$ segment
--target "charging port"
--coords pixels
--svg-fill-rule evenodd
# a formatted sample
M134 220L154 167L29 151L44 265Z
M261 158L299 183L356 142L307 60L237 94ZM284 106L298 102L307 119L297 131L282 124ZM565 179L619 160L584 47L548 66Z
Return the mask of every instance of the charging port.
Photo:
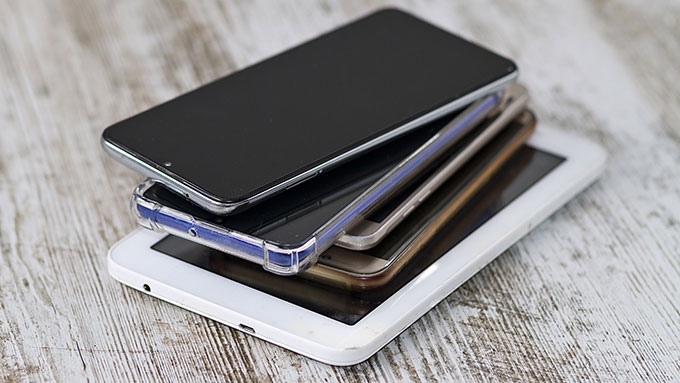
M253 334L255 334L255 330L251 327L243 324L239 324L239 328L246 332Z

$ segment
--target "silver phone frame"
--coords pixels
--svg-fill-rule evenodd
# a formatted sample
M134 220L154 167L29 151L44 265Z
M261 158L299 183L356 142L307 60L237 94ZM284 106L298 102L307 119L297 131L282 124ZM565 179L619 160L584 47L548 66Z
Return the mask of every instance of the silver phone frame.
M336 245L350 250L359 251L370 249L376 245L414 209L424 201L434 191L455 173L509 123L524 110L529 101L529 92L524 86L515 83L507 86L505 97L507 102L503 110L490 122L488 127L457 155L444 164L410 195L381 222L370 221L365 218L346 233L337 241Z
M121 164L147 177L159 182L210 212L220 215L227 215L246 205L256 203L277 192L282 191L321 173L326 169L336 165L360 153L465 106L482 97L502 89L517 78L520 73L515 65L515 70L507 75L475 90L449 103L392 130L291 178L269 188L246 199L234 202L228 202L222 201L199 187L175 175L166 168L128 151L107 140L102 136L100 142L105 152Z

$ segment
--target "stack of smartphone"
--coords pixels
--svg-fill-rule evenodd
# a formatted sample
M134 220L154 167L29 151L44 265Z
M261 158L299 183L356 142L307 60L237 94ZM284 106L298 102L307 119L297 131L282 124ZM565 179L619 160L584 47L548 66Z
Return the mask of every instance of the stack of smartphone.
M534 115L526 109L528 91L515 83L517 67L509 60L398 10L380 11L281 54L195 90L108 128L103 135L103 146L114 158L149 177L132 194L131 210L141 226L220 251L226 263L238 258L263 267L240 268L243 275L262 274L296 275L332 289L367 290L380 288L400 273L441 229L482 190L528 139L537 124Z

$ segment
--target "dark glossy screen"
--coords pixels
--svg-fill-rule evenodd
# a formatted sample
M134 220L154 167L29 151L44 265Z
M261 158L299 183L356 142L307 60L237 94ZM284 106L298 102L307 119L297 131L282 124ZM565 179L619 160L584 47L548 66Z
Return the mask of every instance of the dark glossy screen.
M158 169L168 162L172 164L165 168L175 177L224 202L236 202L268 189L331 159L353 147L380 136L401 125L515 71L515 66L511 61L402 12L390 10L378 12L262 62L232 74L107 128L104 133L104 139Z
M387 284L378 289L362 292L352 292L327 286L298 277L283 277L266 272L259 266L192 242L169 235L151 247L153 249L287 301L352 326L379 305L477 228L498 212L562 162L563 158L524 145L498 172L489 182L459 213L454 216L418 255L398 274ZM410 217L399 226L414 224ZM389 235L386 240L395 241Z

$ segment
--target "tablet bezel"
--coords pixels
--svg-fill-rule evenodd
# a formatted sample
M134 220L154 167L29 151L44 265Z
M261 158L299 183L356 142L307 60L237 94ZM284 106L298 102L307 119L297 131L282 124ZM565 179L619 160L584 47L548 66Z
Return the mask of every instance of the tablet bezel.
M207 271L151 249L154 244L166 235L143 229L134 231L112 247L108 256L109 273L120 282L141 291L314 359L334 365L352 365L367 359L482 268L596 179L604 167L606 154L597 144L564 133L540 127L528 142L531 146L564 157L565 161L540 180L354 325L348 325Z

